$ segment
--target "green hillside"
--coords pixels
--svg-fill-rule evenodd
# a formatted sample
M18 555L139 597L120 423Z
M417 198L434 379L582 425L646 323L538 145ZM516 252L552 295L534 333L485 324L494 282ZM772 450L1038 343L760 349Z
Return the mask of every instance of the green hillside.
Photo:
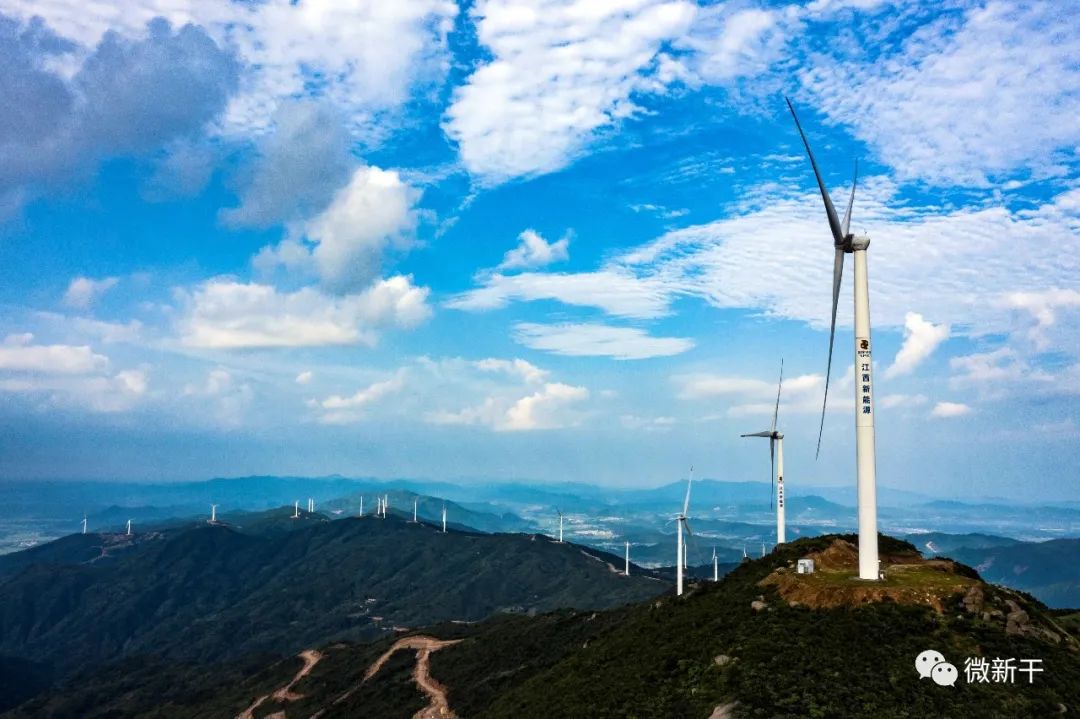
M641 569L627 579L609 565L619 559L533 535L493 535L456 531L444 534L429 525L369 517L327 521L313 514L297 520L268 517L258 532L211 524L155 535L152 541L135 535L138 545L107 561L83 562L89 545L113 542L112 536L63 540L68 551L39 549L50 561L30 564L0 579L0 654L47 663L59 676L130 656L155 655L167 660L230 661L258 652L281 656L335 639L370 640L396 630L445 621L476 621L498 612L537 613L563 607L606 608L655 596L669 585ZM281 524L295 528L291 531L274 531Z
M297 678L303 663L295 657L246 671L238 667L212 676L184 667L160 666L135 685L119 670L84 678L65 691L30 702L11 717L55 716L114 717L227 717L254 706L251 717L410 717L430 699L414 680L421 667L458 717L473 719L574 717L607 718L791 718L1018 719L1080 715L1080 649L1065 625L1073 619L1055 615L1029 596L982 583L967 568L939 560L923 563L910 544L883 538L882 552L892 566L922 567L920 571L893 571L885 585L844 584L842 566L830 568L827 561L846 546L836 536L798 540L761 559L744 563L718 583L696 582L682 599L671 595L608 611L563 610L537 616L499 616L477 624L444 624L368 643L322 645L308 675ZM938 649L963 672L963 657L1042 658L1045 671L1028 682L970 684L962 677L955 687L942 687L917 676L914 658L925 649ZM793 560L812 552L823 560L822 576L812 578L813 600L827 605L831 586L851 602L825 609L783 599L772 579L791 576ZM437 650L401 649L367 680L365 675L378 657L400 642L434 642ZM109 705L108 713L89 710L97 700ZM931 600L910 603L916 592L932 594ZM286 699L273 695L288 686Z

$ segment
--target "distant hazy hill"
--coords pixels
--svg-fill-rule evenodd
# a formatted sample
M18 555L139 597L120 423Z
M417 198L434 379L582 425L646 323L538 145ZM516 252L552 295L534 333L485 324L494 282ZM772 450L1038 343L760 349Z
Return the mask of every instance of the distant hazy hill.
M965 567L926 566L937 582L924 586L925 573L892 579L880 590L900 598L935 593L944 603L939 611L918 602L870 601L879 587L841 580L836 592L859 600L827 609L784 601L765 578L790 575L792 561L810 552L833 552L836 536L790 543L765 558L742 564L719 583L696 583L682 599L671 596L604 612L561 611L537 616L498 617L475 625L442 625L368 644L330 644L261 668L212 674L187 665L150 664L86 674L64 690L33 701L11 716L25 718L82 711L81 717L235 717L254 706L250 716L407 719L437 698L459 717L474 719L548 719L552 717L741 719L746 717L868 719L1010 719L1076 716L1080 707L1080 651L1075 638L1042 605L1019 594L980 583ZM1046 670L1031 683L966 683L944 688L918 676L914 658L927 648L939 651L962 671L965 656L1040 658ZM887 538L881 544L886 556L913 557L913 547ZM807 581L827 589L833 580L826 576ZM421 692L415 676L424 676L426 694Z
M908 535L904 538L920 549L919 550L928 555L947 554L961 548L978 549L1013 545L1020 544L1020 540L1001 536L979 533L972 533L954 534L939 532L928 532Z
M134 541L112 535L77 535L3 559L9 571L0 577L0 654L46 662L60 675L122 657L154 654L170 659L227 660L255 652L285 653L332 639L370 639L396 628L454 620L476 621L496 612L536 612L562 607L605 608L647 598L665 590L668 585L638 569L627 579L608 566L619 558L530 535L492 535L454 531L444 534L429 525L369 517L328 521L316 514L289 520L290 510L248 517L241 529L206 525L136 536ZM103 547L113 547L109 560L86 561L102 554Z
M947 552L949 556L977 568L985 580L1025 590L1036 595L1049 606L1064 608L1069 607L1080 607L1080 539L1058 539L1041 542L1013 542L1002 546L957 548Z

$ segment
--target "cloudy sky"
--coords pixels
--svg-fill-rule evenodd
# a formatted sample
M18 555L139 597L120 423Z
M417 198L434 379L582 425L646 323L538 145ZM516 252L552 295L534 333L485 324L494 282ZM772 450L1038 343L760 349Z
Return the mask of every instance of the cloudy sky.
M782 96L796 103L834 195L846 196L856 158L861 163L852 229L868 234L876 364L879 481L888 486L947 495L1079 500L1080 438L1080 11L1070 2L828 0L702 3L685 0L347 0L0 1L0 442L0 477L188 479L252 473L565 480L648 486L681 476L692 462L705 477L768 480L767 447L737 434L767 428L781 359L786 370L781 409L789 484L854 485L849 276L842 291L832 393L821 456L814 458L826 357L832 248L819 197Z

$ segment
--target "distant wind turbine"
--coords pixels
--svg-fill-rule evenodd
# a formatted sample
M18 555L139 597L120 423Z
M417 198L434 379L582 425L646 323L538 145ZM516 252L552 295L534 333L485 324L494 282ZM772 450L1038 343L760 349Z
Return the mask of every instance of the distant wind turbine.
M444 502L442 509L442 532L445 533L447 532L447 508Z
M84 512L84 516L82 520L82 534L87 534L87 517L85 513Z
M414 507L412 523L417 523L418 521L417 511L418 507L418 500L414 498Z
M361 494L360 500L359 517L363 517L363 497Z
M718 571L718 559L717 552L714 546L712 555L713 567L713 581L717 583L719 578Z
M688 512L692 482L693 470L691 465L682 512L676 516L677 532L677 596L683 595L684 575L686 556L683 533L684 529L688 536L692 536L688 521Z
M777 545L785 542L785 512L783 450L783 434L777 431L777 423L783 374L783 359L781 361L777 395L771 430L741 435L741 437L764 437L769 439L770 461L770 483L775 484L776 500ZM772 488L770 494L770 505L772 502Z
M294 513L293 517L294 519L299 518L299 502L298 500L294 502Z
M130 518L128 521L127 519L126 531L126 535L131 536L132 534L132 521Z
M624 576L630 576L630 545L629 541L625 541L625 565Z
M871 350L871 330L869 300L867 251L870 243L869 237L855 235L849 231L857 177L857 162L848 204L842 222L838 216L791 102L786 101L807 152L823 201L834 244L834 255L831 322L824 397L817 449L819 455L824 422L835 333L836 319L845 254L853 253L854 275L854 314L855 386L856 400L855 419L859 538L859 578L865 580L880 579L879 570L876 488L875 434L872 383L873 364Z
M559 522L558 539L558 543L563 543L563 538L564 516L560 509L556 508L558 516Z
M765 542L762 542L761 555L762 559L765 556L766 552L766 547Z
M309 513L313 513L315 509L315 503L313 498L308 498L308 506L307 510Z
M219 505L215 504L211 504L211 515L210 522L215 524L216 520L216 510Z

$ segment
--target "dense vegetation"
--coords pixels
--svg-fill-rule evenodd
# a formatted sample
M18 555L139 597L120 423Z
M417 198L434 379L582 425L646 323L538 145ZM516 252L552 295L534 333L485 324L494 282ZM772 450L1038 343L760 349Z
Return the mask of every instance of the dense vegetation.
M699 582L681 599L669 594L634 605L605 611L563 610L537 616L501 615L477 624L443 624L418 631L438 638L463 640L431 654L431 675L446 687L451 707L463 718L632 717L709 717L719 705L729 705L733 717L816 717L1017 719L1080 715L1080 651L1068 628L1076 626L1075 615L1051 611L1024 594L979 583L988 608L1011 600L1028 613L1031 632L1007 634L1004 620L964 609L959 595L951 597L945 611L887 602L819 609L791 605L758 583L779 567L787 567L799 556L826 547L833 536L795 541L762 559L743 563L719 583ZM213 677L192 666L153 669L150 676L124 679L121 671L82 678L74 689L32 702L12 716L103 716L184 717L235 716L256 698L286 684L301 664L292 657L254 671L236 666ZM294 702L268 703L255 716L262 718L281 710L289 717L308 717L321 710L323 719L354 716L409 717L425 703L410 676L415 660L412 652L399 653L366 685L360 681L365 670L393 641L388 637L369 644L342 643L323 648L326 657L295 689L303 696ZM1030 684L1018 674L1016 683L968 684L963 677L955 687L941 687L917 676L914 658L928 647L939 650L962 671L965 656L1042 658L1045 671ZM152 689L171 681L187 689L158 701ZM913 552L909 544L882 538L883 554ZM88 711L97 695L115 714ZM333 701L351 689L355 692L342 704Z
M260 531L208 525L158 533L102 561L85 562L116 537L88 535L63 539L67 554L50 549L47 562L20 567L0 579L0 653L45 662L61 677L79 668L100 666L118 658L152 654L167 660L232 661L257 652L282 655L337 639L370 640L396 629L452 620L479 620L497 612L543 612L562 607L604 608L652 597L668 585L640 570L627 579L607 566L619 559L533 535L489 535L457 531L442 534L429 525L409 523L399 518L326 520L314 514L297 520L269 517Z

